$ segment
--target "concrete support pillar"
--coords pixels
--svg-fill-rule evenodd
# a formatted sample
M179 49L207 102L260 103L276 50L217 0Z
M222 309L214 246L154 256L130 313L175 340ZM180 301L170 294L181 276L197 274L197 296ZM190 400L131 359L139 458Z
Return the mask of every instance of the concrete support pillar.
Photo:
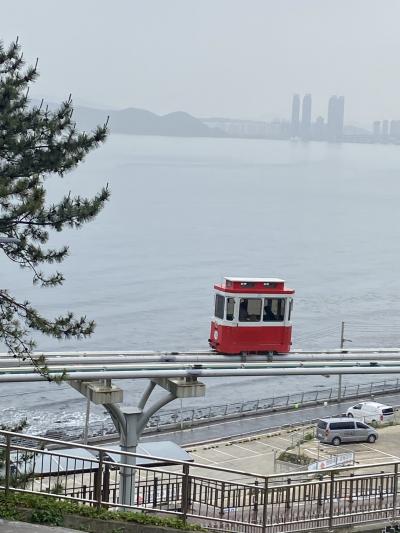
M194 378L188 379L163 379L150 381L137 407L120 407L116 404L123 402L123 391L112 384L111 380L98 382L85 382L69 381L70 385L94 403L103 405L110 414L116 429L120 436L121 462L126 467L121 467L120 476L119 502L123 505L122 510L129 510L129 506L135 506L135 475L136 457L124 454L123 452L136 453L140 437L151 416L164 406L177 398L198 397L205 395L205 385L199 382ZM157 384L168 393L148 407L145 406Z
M125 430L121 432L120 441L121 452L126 451L132 453L136 453L140 435L139 422L142 415L142 409L133 407L121 408L121 412L125 420ZM121 468L120 477L120 502L124 505L132 506L135 505L135 477L136 471L134 467L136 466L136 456L126 455L121 453L121 462L129 466Z

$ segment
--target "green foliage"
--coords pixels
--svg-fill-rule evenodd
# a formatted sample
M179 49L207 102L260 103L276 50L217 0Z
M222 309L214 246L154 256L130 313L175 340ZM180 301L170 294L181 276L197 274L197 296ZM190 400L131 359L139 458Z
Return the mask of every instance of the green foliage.
M287 450L282 452L281 452L277 459L281 461L288 462L298 465L302 465L306 466L310 464L312 461L311 459L303 454L298 454Z
M3 507L6 512L12 509L24 508L33 509L32 516L32 521L45 524L62 525L64 520L64 516L68 514L109 521L134 522L134 523L154 525L162 527L168 527L179 530L202 531L204 530L198 525L188 523L178 518L165 518L150 514L139 512L121 512L113 510L109 511L103 508L99 509L67 501L59 501L53 498L30 494L16 493L10 493L7 497L4 493L0 493L0 517L7 518L1 514Z
M314 437L313 433L309 432L311 433L307 433L304 435L303 442L310 441L314 439Z
M16 40L6 49L0 41L0 237L19 239L17 244L8 243L0 245L8 258L23 269L27 269L33 274L33 283L46 287L62 285L64 278L60 271L46 273L41 270L42 265L60 264L68 256L68 247L52 248L47 245L52 232L59 232L66 228L79 228L96 217L109 197L108 187L103 188L92 199L68 194L55 203L48 201L44 180L61 177L81 163L88 153L106 140L107 124L98 127L90 133L79 132L72 117L73 109L71 97L52 112L42 104L31 107L28 97L29 87L38 77L37 64L33 67L25 67L19 44ZM96 324L85 317L76 318L72 312L50 319L43 316L27 301L18 301L6 289L0 289L0 338L15 357L29 358L36 369L50 380L55 379L49 373L44 359L33 357L32 352L35 346L32 336L38 333L58 339L79 338L90 336Z
M0 501L0 518L8 520L18 520L21 518L20 514L13 501L8 499L5 499L1 498Z
M33 523L53 525L56 526L61 526L63 523L63 516L60 510L51 508L45 508L43 509L38 509L32 511L31 520Z

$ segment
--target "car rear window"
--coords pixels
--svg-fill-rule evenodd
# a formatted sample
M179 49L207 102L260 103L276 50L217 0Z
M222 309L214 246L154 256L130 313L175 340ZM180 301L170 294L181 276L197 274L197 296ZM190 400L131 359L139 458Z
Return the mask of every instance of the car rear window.
M321 429L325 429L327 427L327 423L328 422L322 420L318 421L318 428Z
M334 422L330 423L330 430L339 430L350 429L354 429L354 422L350 421L348 422Z
M390 415L394 414L394 409L392 408L386 408L382 409L382 411L383 415Z

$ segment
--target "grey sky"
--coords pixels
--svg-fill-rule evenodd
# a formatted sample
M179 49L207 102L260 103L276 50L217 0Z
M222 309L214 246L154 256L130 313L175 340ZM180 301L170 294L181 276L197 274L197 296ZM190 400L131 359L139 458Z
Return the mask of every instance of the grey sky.
M1 37L6 43L19 34L27 60L39 57L41 77L34 91L35 96L43 95L52 99L61 99L71 92L76 102L114 107L140 107L163 113L181 109L199 116L231 116L249 118L288 116L293 92L313 94L313 118L318 114L326 115L327 101L330 94L344 94L346 98L346 121L366 123L373 119L400 118L400 30L400 2L395 0L233 0L69 0L20 0L16 2L1 2Z

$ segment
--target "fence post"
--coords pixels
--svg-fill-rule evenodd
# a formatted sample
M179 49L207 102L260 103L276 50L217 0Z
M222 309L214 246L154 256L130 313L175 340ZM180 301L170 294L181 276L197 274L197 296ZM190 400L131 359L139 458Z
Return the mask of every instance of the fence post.
M335 471L331 470L330 475L330 488L329 515L329 529L332 530L333 524L333 510L334 490L335 479L334 476L334 472Z
M159 480L157 476L155 476L153 482L153 492L152 503L152 507L155 508L157 507L158 486L158 482Z
M350 475L350 481L349 486L350 484L349 490L350 492L349 497L349 508L350 514L352 511L353 499L354 481L354 473L353 471Z
M291 482L291 478L288 478L287 481L286 496L286 501L285 505L286 511L290 509L290 503L291 503L290 499L291 491L290 493L291 486L290 488Z
M183 465L182 490L181 509L183 521L186 522L187 520L187 516L189 509L190 496L189 493L190 488L189 477L189 466L187 463Z
M110 488L110 469L108 464L106 464L105 467L103 477L102 499L103 502L109 502Z
M226 482L222 481L221 486L221 494L220 509L220 513L219 513L221 517L224 515L224 511L225 493L225 483Z
M394 464L394 470L393 491L393 520L395 520L397 516L397 502L398 482L398 473L399 475L398 469L399 463Z
M7 434L6 437L6 457L5 470L6 468L5 475L5 491L6 495L8 495L10 486L10 466L11 460L10 462L11 442L11 436Z
M95 474L95 485L94 490L95 494L96 506L99 510L101 508L102 496L102 487L103 473L104 451L100 450L99 455L99 461L98 465L97 476Z
M266 533L267 525L267 518L268 498L268 478L265 478L264 487L264 498L263 503L264 503L263 507L262 528L262 533Z

